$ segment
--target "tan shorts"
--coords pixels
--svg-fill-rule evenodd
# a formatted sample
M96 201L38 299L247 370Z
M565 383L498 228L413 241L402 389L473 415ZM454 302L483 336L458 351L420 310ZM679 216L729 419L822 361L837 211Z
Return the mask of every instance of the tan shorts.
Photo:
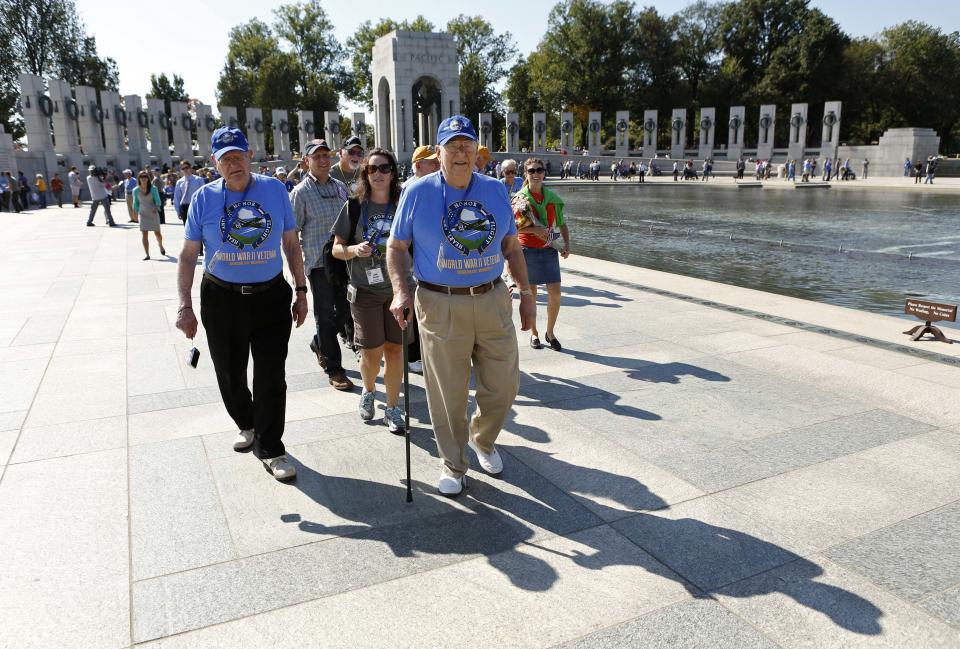
M389 309L392 299L392 294L383 295L358 288L355 300L351 305L351 312L354 322L354 342L362 348L368 349L380 347L387 341L398 345L402 344L402 330Z

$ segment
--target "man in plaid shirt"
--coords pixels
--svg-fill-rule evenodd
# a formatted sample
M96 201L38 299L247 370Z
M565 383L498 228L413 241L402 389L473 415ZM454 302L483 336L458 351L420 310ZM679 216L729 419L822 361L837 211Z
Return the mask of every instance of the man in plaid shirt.
M304 267L310 281L317 332L310 343L310 349L317 355L318 361L328 376L330 384L337 390L351 391L355 386L346 375L342 365L341 351L337 339L337 332L341 330L346 318L351 318L345 287L333 286L326 278L322 253L324 243L329 239L331 229L349 193L346 185L330 176L332 152L324 139L310 141L305 147L303 159L309 169L303 180L289 193L304 255Z

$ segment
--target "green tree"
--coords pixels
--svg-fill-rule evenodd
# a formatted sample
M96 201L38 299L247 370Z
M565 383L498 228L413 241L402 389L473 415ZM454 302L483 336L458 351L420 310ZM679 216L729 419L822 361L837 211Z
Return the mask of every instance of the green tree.
M23 125L16 108L19 92L18 74L25 72L40 76L60 78L74 85L88 85L100 90L104 89L117 90L118 78L116 62L109 58L101 58L97 52L95 39L88 35L72 0L0 0L0 59L5 63L5 73L0 81L0 120L7 131L18 137L23 136Z
M481 16L468 16L461 14L447 23L446 31L454 36L457 47L460 70L460 111L474 121L481 112L502 113L502 101L500 93L495 91L494 86L507 76L510 64L516 59L518 52L512 36L508 31L498 35L491 24Z
M729 80L731 91L748 103L788 103L802 98L815 103L826 100L841 72L842 54L849 40L836 23L817 9L809 7L809 0L740 0L724 6L720 20L720 29L723 46L723 72Z
M382 18L375 24L368 20L360 24L355 32L346 40L346 51L350 61L350 69L343 83L343 90L346 97L356 103L366 105L368 109L373 109L371 71L373 47L378 38L396 30L430 32L434 31L434 25L422 16L417 16L414 20L397 22L390 18Z
M588 111L599 110L608 115L623 105L623 94L632 95L632 88L643 86L645 72L638 70L637 16L631 3L624 0L616 0L608 5L595 0L565 0L551 9L546 33L535 51L529 57L530 83L544 105L560 107L573 113L582 127L574 131L585 139Z
M690 102L697 106L701 105L701 92L704 86L709 84L719 68L721 45L720 32L722 5L709 3L705 0L698 0L676 14L676 36L677 64L686 83Z
M536 91L531 82L530 67L525 58L521 56L508 75L504 93L508 108L519 114L519 140L522 146L530 146L532 142L532 113L542 111L542 105Z
M918 126L934 128L941 137L942 149L950 151L957 142L952 139L954 129L960 120L960 32L944 33L940 28L914 21L909 21L885 30L880 34L879 43L882 50L880 72L888 105L895 111L895 120L888 126Z
M289 45L295 61L299 63L299 74L297 80L300 94L306 93L309 84L317 79L316 71L322 71L338 85L344 84L345 72L343 66L344 50L333 34L334 28L325 11L317 0L307 0L303 2L281 6L274 10L275 21L274 32Z

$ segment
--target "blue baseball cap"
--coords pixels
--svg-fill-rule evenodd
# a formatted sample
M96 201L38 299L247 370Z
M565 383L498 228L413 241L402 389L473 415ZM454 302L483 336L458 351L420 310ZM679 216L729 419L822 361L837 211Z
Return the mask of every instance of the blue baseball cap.
M238 128L229 126L225 126L214 131L211 137L211 146L214 158L218 161L222 155L230 151L240 151L245 152L249 150L248 142L243 132Z
M440 122L437 135L437 144L443 145L452 138L457 137L465 137L475 141L479 140L476 131L471 121L466 117L462 115L454 115Z

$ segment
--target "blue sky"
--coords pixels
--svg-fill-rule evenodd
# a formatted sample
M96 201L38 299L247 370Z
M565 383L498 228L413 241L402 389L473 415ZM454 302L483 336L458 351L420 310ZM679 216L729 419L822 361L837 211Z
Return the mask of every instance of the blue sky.
M256 16L269 22L273 16L264 10L264 0L196 1L182 7L163 10L157 3L131 2L123 4L124 10L106 9L99 0L75 0L90 33L96 36L100 53L118 60L121 94L147 94L150 73L177 73L183 77L188 94L208 104L216 105L215 90L217 80L225 59L229 29ZM482 13L498 31L511 31L522 54L532 51L545 31L547 17L554 2L535 0L519 3L515 0L486 0L482 2L367 0L356 4L347 2L322 2L335 27L337 38L343 43L363 20L389 16L397 20L423 15L440 28L457 15ZM891 25L912 18L936 25L949 32L960 30L960 0L935 0L931 2L908 2L901 0L851 0L835 1L812 0L811 4L832 17L852 36L872 35ZM665 14L673 14L690 3L686 0L637 1L638 6L652 5ZM153 16L153 24L134 28L130 25L141 16ZM145 41L145 30L159 32L154 40ZM355 108L344 104L343 111Z

